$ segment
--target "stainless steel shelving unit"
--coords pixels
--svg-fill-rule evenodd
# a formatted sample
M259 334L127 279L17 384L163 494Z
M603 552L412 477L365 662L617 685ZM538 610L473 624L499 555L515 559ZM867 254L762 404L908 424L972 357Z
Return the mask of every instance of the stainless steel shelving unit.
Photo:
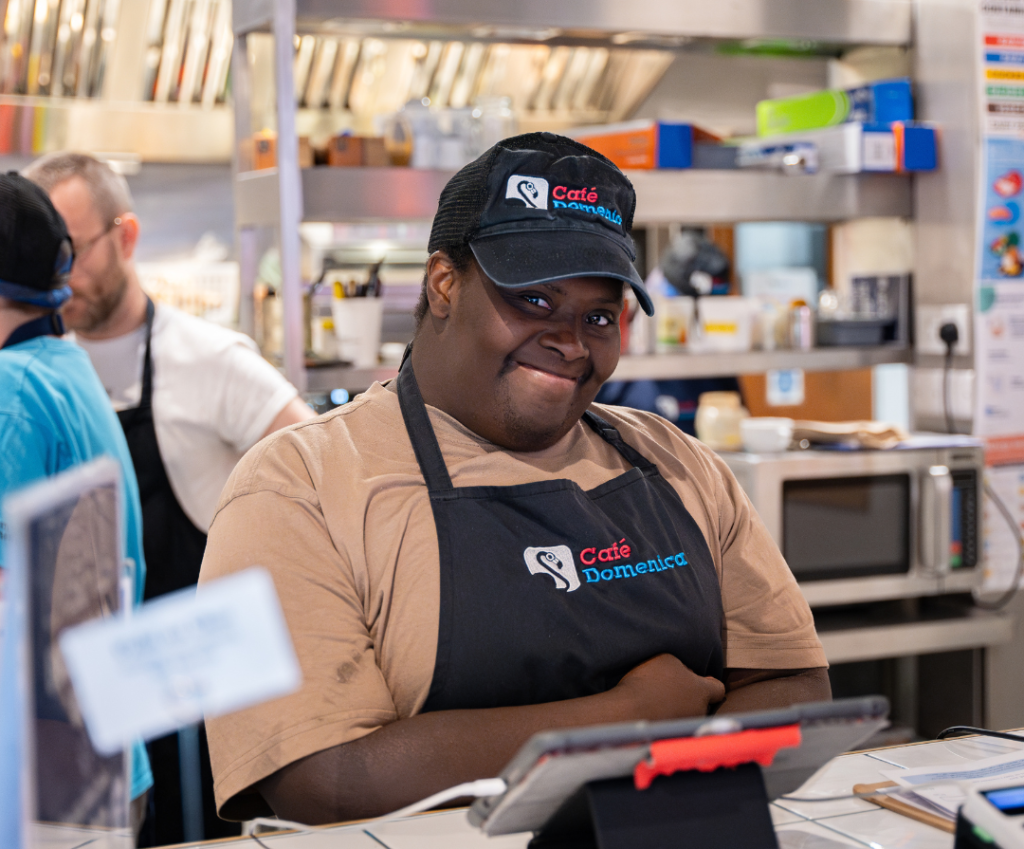
M789 176L771 172L749 171L680 170L676 171L629 171L629 176L637 192L636 223L641 224L681 223L686 224L708 224L736 222L739 209L744 220L790 220L830 222L873 216L909 217L912 212L912 189L910 176L886 174ZM325 166L301 170L304 221L431 220L441 191L454 172L395 168L332 168ZM236 197L239 226L276 225L280 178L276 168L239 175Z
M944 619L866 628L857 627L841 630L819 629L819 637L830 664L835 664L947 651L954 651L1005 644L1012 639L1014 627L1013 617L1005 613L993 613L975 609L961 619Z
M596 40L636 43L644 38L715 39L779 38L811 40L833 44L905 45L910 42L912 7L910 0L744 0L731 0L727 3L681 3L676 0L642 0L627 4L598 0L582 4L577 0L452 0L395 0L384 5L377 0L295 0L295 29L299 32L357 30L362 33L386 35L463 33L473 37L529 40L532 33L550 36L553 28L559 35ZM271 29L274 0L247 0L235 3L235 32Z
M913 2L904 0L732 0L729 4L679 3L674 0L639 0L626 6L604 1L582 5L576 0L433 0L428 5L414 0L397 0L384 6L375 0L234 0L233 82L236 103L247 103L252 93L245 40L250 32L273 32L279 168L236 174L236 209L244 297L256 274L255 228L271 226L279 229L282 272L285 373L302 390L361 389L394 370L306 369L304 364L298 224L303 221L429 220L450 173L402 168L298 169L293 70L293 43L296 33L349 33L387 37L456 37L470 40L673 47L708 42L782 38L835 46L870 45L910 45ZM909 216L913 214L911 178L891 175L824 175L789 177L772 173L685 170L630 173L638 195L636 222L648 224L682 223L705 224L755 220L839 221L868 216ZM658 355L624 358L615 376L621 379L679 377L760 372L770 368L840 369L911 360L907 348L886 347L719 355ZM248 109L235 108L236 142L252 136Z
M808 351L781 350L769 352L757 351L738 353L681 353L622 356L611 380L662 379L725 376L760 373L772 369L803 369L807 371L830 371L856 369L892 363L907 363L911 361L911 349L905 346L889 345L877 347L827 348ZM395 367L382 366L371 369L333 367L306 369L307 390L326 393L336 387L366 388L376 381L388 380L398 375Z

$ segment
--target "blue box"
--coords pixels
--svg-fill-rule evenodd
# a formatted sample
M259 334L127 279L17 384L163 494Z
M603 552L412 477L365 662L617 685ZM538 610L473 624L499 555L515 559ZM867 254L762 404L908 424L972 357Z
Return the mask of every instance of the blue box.
M914 113L910 78L901 78L873 83L846 91L850 105L846 121L870 124L891 124L898 121L913 121Z

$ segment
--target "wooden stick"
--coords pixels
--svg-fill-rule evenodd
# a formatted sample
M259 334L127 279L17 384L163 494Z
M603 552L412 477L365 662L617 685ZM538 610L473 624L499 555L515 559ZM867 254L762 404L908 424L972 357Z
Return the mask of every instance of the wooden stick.
M880 795L865 800L884 808L895 812L949 833L955 833L955 823L936 814L930 813L898 799L892 796ZM875 792L882 789L899 786L894 782L886 781L873 784L858 784L853 787L853 792L858 794Z

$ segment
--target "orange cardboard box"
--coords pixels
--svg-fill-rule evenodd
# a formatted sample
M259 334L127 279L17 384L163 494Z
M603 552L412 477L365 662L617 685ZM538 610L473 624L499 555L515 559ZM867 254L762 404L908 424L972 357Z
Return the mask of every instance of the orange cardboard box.
M378 167L389 166L391 163L382 137L364 137L362 140L362 165L372 167Z
M268 132L256 133L252 140L252 166L254 170L262 170L276 167L276 135Z
M345 135L338 135L331 138L328 147L328 165L336 167L359 166L363 164L363 139L357 136Z
M574 129L569 135L601 153L622 169L686 168L692 167L693 145L697 142L720 142L720 138L692 124L647 120L640 120L624 123Z

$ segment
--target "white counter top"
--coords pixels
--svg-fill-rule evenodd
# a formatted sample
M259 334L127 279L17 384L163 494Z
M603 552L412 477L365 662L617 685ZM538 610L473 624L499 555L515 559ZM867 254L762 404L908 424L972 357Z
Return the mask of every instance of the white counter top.
M846 846L875 849L953 849L953 835L856 798L832 802L795 802L782 799L772 805L772 815L781 849L838 849ZM464 809L415 816L407 820L376 825L342 827L304 834L259 834L260 841L269 849L451 849L525 849L532 835L522 834L489 838L467 823ZM990 738L968 738L875 750L835 758L792 796L829 797L851 793L854 784L883 781L882 770L918 767L976 760L1023 748L1024 744ZM259 846L251 837L220 841L215 845L229 849ZM211 844L188 844L193 847Z

